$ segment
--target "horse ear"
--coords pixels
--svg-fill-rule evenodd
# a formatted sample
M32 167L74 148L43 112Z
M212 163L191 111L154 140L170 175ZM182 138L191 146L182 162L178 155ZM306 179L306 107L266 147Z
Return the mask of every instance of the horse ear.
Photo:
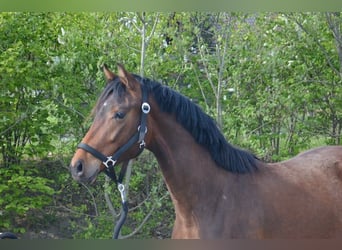
M136 80L135 79L131 74L126 71L123 65L118 63L117 65L118 67L118 74L122 81L126 86L129 89L134 90L135 86L135 84L134 84Z
M112 72L111 72L106 64L104 64L103 67L103 71L107 80L108 81L114 80L113 79L117 76Z

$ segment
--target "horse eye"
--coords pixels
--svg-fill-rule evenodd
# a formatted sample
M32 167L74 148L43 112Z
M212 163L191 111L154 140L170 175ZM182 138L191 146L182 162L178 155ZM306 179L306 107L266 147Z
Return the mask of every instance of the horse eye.
M114 118L117 119L123 119L125 117L125 113L121 112L117 112L116 114L115 112Z

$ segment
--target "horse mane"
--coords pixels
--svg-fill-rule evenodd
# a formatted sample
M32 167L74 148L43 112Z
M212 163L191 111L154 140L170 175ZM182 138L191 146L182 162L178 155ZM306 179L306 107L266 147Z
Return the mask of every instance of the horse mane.
M248 151L238 148L228 143L215 122L209 115L205 114L199 106L194 103L188 98L173 90L155 81L135 75L135 77L149 89L157 103L161 111L176 115L175 116L177 121L194 137L195 141L207 149L215 163L224 169L233 173L249 173L258 169L257 164L257 157Z
M152 94L162 112L170 113L175 115L177 121L192 135L196 142L206 148L217 165L222 168L233 173L249 173L258 169L257 164L257 157L249 152L245 150L236 147L227 142L227 141L212 118L208 115L204 113L200 107L194 103L188 98L173 90L168 87L147 78L143 78L138 75L134 75L135 78L148 89L148 92ZM126 91L125 87L120 81L118 77L109 82L100 96L92 112L93 117L97 113L109 95L113 94L115 98L121 98Z

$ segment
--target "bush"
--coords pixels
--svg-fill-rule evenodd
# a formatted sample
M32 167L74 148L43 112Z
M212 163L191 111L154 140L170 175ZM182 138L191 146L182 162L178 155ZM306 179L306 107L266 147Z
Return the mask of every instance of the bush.
M22 228L12 228L16 223L19 220L26 216L28 212L33 210L42 209L52 201L52 195L56 192L49 185L53 183L53 181L37 176L38 170L28 166L12 165L9 167L0 167L0 178L2 181L0 184L0 210L1 216L0 227L2 231L10 231L23 233L26 229Z

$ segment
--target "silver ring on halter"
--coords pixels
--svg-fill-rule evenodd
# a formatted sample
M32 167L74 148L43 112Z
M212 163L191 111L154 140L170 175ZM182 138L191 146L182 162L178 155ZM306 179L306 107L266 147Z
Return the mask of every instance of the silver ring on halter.
M150 109L150 105L146 102L142 103L142 104L141 108L143 113L148 114L149 113L151 108Z

